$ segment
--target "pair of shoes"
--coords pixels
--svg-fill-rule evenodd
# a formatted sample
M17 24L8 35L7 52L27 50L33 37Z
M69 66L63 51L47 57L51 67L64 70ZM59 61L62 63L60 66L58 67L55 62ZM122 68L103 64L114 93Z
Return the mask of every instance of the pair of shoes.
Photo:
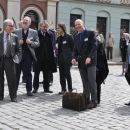
M11 98L11 102L17 102L17 99L15 98Z
M127 104L126 102L125 105L130 106L130 100Z
M62 95L67 91L62 91L58 93L58 94Z
M97 108L95 107L97 107L97 103L95 103L91 102L91 103L87 105L87 109Z
M30 92L27 92L27 96L32 96L34 95Z
M34 89L32 92L33 93L37 93L37 90Z
M53 91L48 90L44 90L44 93L53 93Z

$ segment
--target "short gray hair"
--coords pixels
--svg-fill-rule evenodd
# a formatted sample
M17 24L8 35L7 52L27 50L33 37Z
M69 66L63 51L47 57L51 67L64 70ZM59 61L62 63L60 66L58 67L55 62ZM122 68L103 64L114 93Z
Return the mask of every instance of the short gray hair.
M11 23L13 26L14 24L14 23L12 19L6 19L5 21L4 19L3 26L3 30L5 30L8 24Z

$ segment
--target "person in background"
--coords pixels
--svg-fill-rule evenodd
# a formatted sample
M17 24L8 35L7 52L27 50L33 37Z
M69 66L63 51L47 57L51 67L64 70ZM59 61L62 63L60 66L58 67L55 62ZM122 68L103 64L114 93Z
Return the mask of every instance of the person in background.
M122 64L122 75L124 75L126 67L126 59L127 49L127 45L126 41L127 39L127 35L128 35L130 34L123 33L120 40L120 44L119 45L121 54Z
M96 75L96 70L97 52L96 39L95 32L93 31L87 30L84 25L84 23L81 19L77 19L75 22L75 28L78 33L75 35L74 42L74 51L73 55L72 64L76 64L76 61L78 61L78 66L80 73L83 85L83 93L85 97L86 101L87 108L89 109L96 108L97 106L97 92Z
M14 25L13 21L10 19L6 19L3 24L3 31L0 35L0 100L1 102L4 98L4 70L7 78L7 80L9 91L9 95L11 99L12 102L17 102L17 95L16 80L16 76L15 63L19 63L21 59L21 51L22 51L19 45L17 36L13 33L11 33L15 30L13 29Z
M58 58L59 72L60 78L61 92L60 90L59 94L63 94L67 91L66 86L66 82L67 80L68 87L68 91L72 92L72 80L70 70L72 64L71 62L72 58L72 54L74 45L74 41L71 35L67 34L66 32L66 28L65 24L59 24L57 25L57 29L58 37L56 42L58 45Z
M127 46L126 61L126 68L125 73L125 77L129 85L130 85L130 35L127 33L125 33L125 37ZM130 106L130 100L127 104L126 102L125 105Z
M35 49L37 60L38 58L37 62L34 63L34 72L33 89L33 93L37 93L39 86L39 75L41 70L43 73L43 77L44 79L43 84L44 92L47 93L52 93L52 91L50 91L49 76L50 71L52 73L57 72L57 70L54 56L53 47L53 35L51 31L49 31L49 25L47 21L48 20L45 20L39 24L40 26L40 28L38 32L39 42L40 40L40 45L39 47Z
M22 28L17 29L15 32L18 37L19 43L22 47L22 59L20 63L21 64L16 65L16 72L17 86L17 90L18 88L21 72L22 68L23 70L24 75L25 73L26 82L26 86L27 96L33 96L32 91L32 75L31 71L32 69L32 65L33 61L37 61L37 59L35 53L34 48L37 48L39 45L39 40L37 31L30 28L31 22L31 18L27 16L25 16L22 21L23 21Z
M107 48L107 60L110 60L108 59L112 60L113 58L113 53L114 41L115 43L114 38L111 32L110 31L108 35Z

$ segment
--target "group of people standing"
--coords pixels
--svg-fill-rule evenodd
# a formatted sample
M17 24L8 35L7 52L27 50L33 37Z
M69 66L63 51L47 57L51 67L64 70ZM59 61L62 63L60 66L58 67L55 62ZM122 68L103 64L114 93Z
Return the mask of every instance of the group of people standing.
M66 32L66 28L64 24L58 24L57 26L56 33L53 30L49 29L49 23L45 20L39 24L39 30L37 31L30 28L31 22L31 17L25 16L22 21L22 27L13 31L13 21L9 19L4 21L4 26L3 31L0 35L0 96L0 100L3 100L4 96L4 70L6 75L8 84L10 97L12 102L17 102L17 94L20 76L22 70L26 80L26 86L27 96L33 96L33 93L38 93L39 83L39 75L42 70L43 76L43 88L45 93L53 93L50 89L49 79L49 75L57 72L56 59L56 55L58 60L59 71L61 90L58 94L63 94L67 91L72 92L73 88L72 87L72 79L70 70L72 65L78 62L78 66L82 81L83 85L83 93L85 97L86 101L87 108L89 109L97 107L97 104L100 103L101 84L103 83L109 72L108 68L107 61L104 49L104 45L102 44L101 37L94 32L95 31L90 31L86 29L82 20L81 19L77 19L74 24L75 24L76 35L74 37ZM34 78L32 81L32 69L34 72ZM7 41L6 33L10 36ZM56 36L57 32L57 38Z

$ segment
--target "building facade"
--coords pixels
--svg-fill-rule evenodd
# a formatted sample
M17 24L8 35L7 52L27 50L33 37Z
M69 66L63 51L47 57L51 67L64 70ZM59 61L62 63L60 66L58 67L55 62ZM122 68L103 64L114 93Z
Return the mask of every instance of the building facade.
M30 16L32 20L32 28L38 28L38 23L45 19L47 19L53 27L55 27L56 17L56 10L57 2L60 0L0 0L0 26L1 28L3 24L3 20L7 18L12 18L16 21L16 25L18 21L19 21L26 15Z
M60 0L59 4L58 5L58 22L64 22L67 26L67 31L73 33L74 27L74 23L75 19L79 18L84 20L87 29L88 28L89 29L100 30L103 34L107 42L108 32L112 32L114 36L115 40L114 52L114 56L116 57L120 55L119 46L120 36L122 33L123 32L130 32L130 0L82 0L82 3L81 0Z

